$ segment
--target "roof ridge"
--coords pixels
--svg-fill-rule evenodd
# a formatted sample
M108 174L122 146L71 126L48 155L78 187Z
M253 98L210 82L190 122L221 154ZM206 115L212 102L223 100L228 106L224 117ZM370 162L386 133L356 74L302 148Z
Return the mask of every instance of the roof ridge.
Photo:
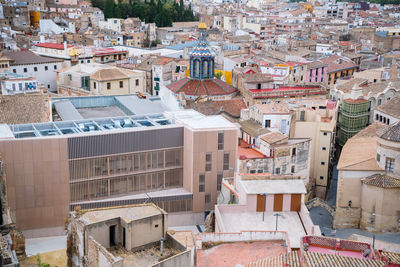
M198 83L195 90L194 95L196 95L198 88L200 84L200 80L201 81L199 78Z
M375 158L374 157L361 161L348 165L344 166L341 167L344 168L345 168L360 164L360 163L364 163L373 159Z
M183 85L178 88L179 89L174 92L177 93L190 81L190 79L184 78L180 79L179 81L186 79L188 80L183 84Z
M216 80L220 80L218 79L213 80L215 79L211 80L220 87L226 92L229 93L226 89L221 86Z

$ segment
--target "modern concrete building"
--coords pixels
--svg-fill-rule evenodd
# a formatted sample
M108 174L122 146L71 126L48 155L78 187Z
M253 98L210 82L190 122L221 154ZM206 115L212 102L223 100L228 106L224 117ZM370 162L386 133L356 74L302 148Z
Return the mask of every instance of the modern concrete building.
M205 211L211 210L216 202L219 187L223 177L232 177L236 164L236 159L238 128L221 116L205 116L192 110L167 111L159 99L147 96L146 99L133 95L119 96L80 97L52 99L53 120L64 120L46 123L17 125L2 125L1 130L0 150L4 157L4 166L8 178L7 191L12 215L21 230L42 229L43 231L31 231L26 234L50 234L62 230L68 212L78 206L83 209L115 206L147 202L151 201L172 214L170 221L171 225L190 225L203 222Z

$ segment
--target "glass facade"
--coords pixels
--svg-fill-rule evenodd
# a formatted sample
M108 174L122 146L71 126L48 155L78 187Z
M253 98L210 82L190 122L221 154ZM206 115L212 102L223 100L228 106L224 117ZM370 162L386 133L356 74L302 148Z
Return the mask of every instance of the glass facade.
M174 149L142 152L136 153L129 153L121 155L114 155L85 159L75 159L69 161L70 177L70 194L71 202L93 200L113 196L128 195L171 188L182 187L183 181L183 149Z
M339 128L338 135L339 143L342 147L346 142L346 141L368 125L369 121L369 102L365 100L344 100L343 105L342 103L341 111L339 115Z

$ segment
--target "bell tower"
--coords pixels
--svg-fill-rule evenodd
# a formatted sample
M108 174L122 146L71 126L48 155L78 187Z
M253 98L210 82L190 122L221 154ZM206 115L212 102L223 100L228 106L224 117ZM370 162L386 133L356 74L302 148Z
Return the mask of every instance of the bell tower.
M203 21L198 27L199 31L199 35L197 43L193 48L190 54L190 78L195 79L214 79L214 62L215 54L208 45L206 37L207 35L207 27Z

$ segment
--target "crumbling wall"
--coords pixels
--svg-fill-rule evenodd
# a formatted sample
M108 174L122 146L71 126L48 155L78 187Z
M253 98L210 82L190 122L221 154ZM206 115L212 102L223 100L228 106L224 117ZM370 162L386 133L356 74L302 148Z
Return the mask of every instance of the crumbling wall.
M86 259L84 253L84 227L76 218L74 214L71 214L69 219L67 241L67 250L68 266L86 266Z
M118 267L122 267L123 265L123 259L120 257L114 257L111 253L107 251L107 249L97 242L90 236L88 238L88 250L87 257L88 265L86 266L93 267L103 266Z

